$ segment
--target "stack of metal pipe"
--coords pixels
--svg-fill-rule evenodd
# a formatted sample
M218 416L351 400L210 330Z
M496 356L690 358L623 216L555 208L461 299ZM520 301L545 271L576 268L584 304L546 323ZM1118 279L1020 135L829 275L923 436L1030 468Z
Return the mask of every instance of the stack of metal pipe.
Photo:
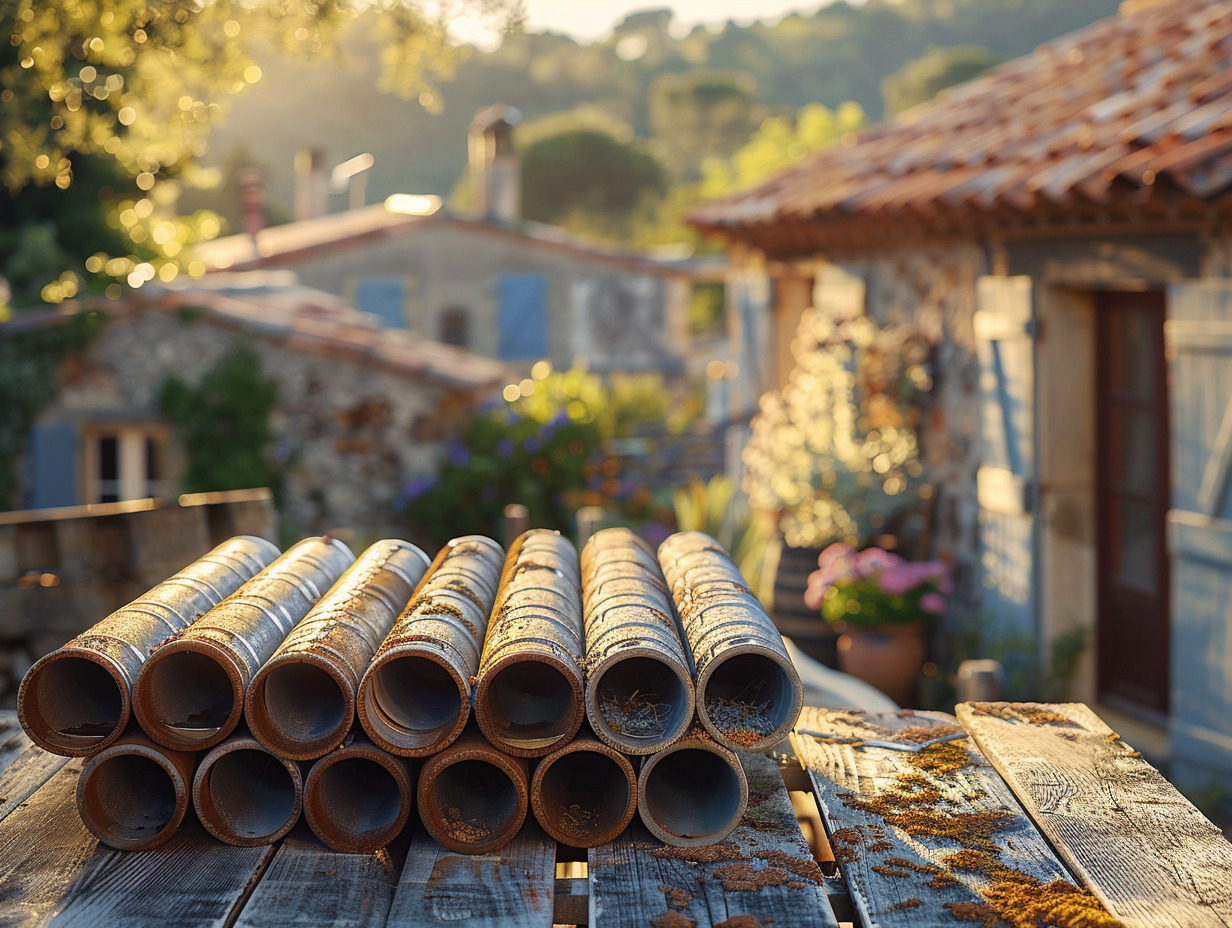
M686 847L721 840L740 822L748 791L737 751L764 751L781 740L800 710L801 686L777 632L720 545L699 532L674 535L656 552L626 528L593 534L581 555L560 533L530 529L504 550L489 537L466 536L452 540L432 560L405 540L383 539L356 559L341 541L324 536L305 539L283 553L259 538L234 538L34 665L21 685L18 715L34 742L56 753L88 757L78 785L78 810L98 839L117 848L150 848L172 837L191 803L207 831L236 846L273 843L303 817L323 843L339 851L372 852L397 837L416 810L426 832L459 853L491 853L512 839L532 812L546 832L564 844L584 848L614 840L637 813L663 842Z

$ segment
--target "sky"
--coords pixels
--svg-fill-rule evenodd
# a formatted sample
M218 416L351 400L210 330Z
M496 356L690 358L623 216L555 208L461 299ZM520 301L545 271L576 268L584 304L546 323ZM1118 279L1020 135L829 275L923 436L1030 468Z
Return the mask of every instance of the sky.
M580 41L591 41L605 37L613 26L631 12L669 7L675 11L675 27L685 32L700 24L722 24L731 18L742 24L758 20L776 21L787 13L797 10L812 12L824 4L826 0L666 0L661 3L624 0L524 0L527 32L550 31L569 35ZM455 24L454 34L460 39L483 46L495 44L496 35L487 31L478 20Z

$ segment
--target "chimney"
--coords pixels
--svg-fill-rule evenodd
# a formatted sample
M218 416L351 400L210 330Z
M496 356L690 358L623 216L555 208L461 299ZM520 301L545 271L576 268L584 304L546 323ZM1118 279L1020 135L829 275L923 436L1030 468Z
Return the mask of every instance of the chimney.
M307 148L297 152L295 158L295 220L304 220L328 214L329 202L329 179L324 150L317 148Z
M468 132L469 167L477 198L477 211L484 220L504 225L511 225L518 221L520 210L520 162L513 145L513 130L523 120L520 111L512 106L497 104L482 108L475 115Z
M260 169L250 167L240 172L238 179L240 188L243 229L246 234L255 237L267 224L267 211L264 175Z

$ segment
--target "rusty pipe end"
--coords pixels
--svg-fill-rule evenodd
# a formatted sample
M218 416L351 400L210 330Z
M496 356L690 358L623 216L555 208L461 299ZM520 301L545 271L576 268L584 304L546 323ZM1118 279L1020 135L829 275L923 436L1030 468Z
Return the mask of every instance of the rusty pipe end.
M447 849L463 854L482 854L497 851L515 837L525 820L529 804L526 760L508 756L476 734L467 734L444 751L431 757L421 771L416 798L421 820L428 833Z
M663 660L660 652L652 648L627 648L610 655L593 668L586 686L586 714L595 733L602 741L628 754L641 755L654 753L681 737L692 723L695 705L693 682L687 670L675 662Z
M545 831L557 841L574 847L587 848L611 842L623 832L637 811L637 778L629 759L612 747L594 738L580 737L541 760L531 782L531 803L536 818Z
M441 653L433 649L400 647L378 656L365 673L360 685L357 702L357 713L361 726L376 745L400 757L419 757L438 752L453 743L465 729L470 713L471 686L467 678Z
M261 667L250 683L244 699L244 716L251 734L271 752L292 760L305 761L321 757L343 743L355 718L355 699L352 680L332 661L312 652L298 651L277 655Z
M157 743L174 750L204 750L220 743L235 729L243 714L245 679L233 657L224 649L207 640L196 638L179 638L158 648L143 665L133 685L133 711L143 730Z
M475 688L475 713L480 728L486 738L505 752L520 757L544 756L571 740L578 732L585 716L583 684L580 671L576 663L543 651L508 655L485 669Z
M170 839L184 818L189 804L189 790L195 758L193 754L160 748L139 733L132 733L94 755L83 766L76 789L77 808L83 823L103 844L122 850L151 849Z
M770 750L786 738L799 716L803 703L803 688L797 672L789 657L771 648L758 645L745 645L713 660L699 673L697 684L697 717L703 727L722 744L736 751L763 752Z
M296 762L276 757L248 734L235 735L213 748L201 761L193 781L192 792L194 808L206 829L221 841L236 846L257 846L271 844L286 834L299 818L302 806L302 774Z
M747 806L747 780L737 755L703 735L695 735L681 740L644 761L638 780L638 809L645 826L664 843L679 847L704 846L720 842L738 826Z
M357 738L347 745L323 757L314 764L304 783L304 812L310 828L325 845L336 851L347 853L371 853L385 846L401 832L411 812L413 803L412 781L407 762L379 749L365 739Z
M123 733L130 718L131 706L130 683L121 667L106 656L89 648L66 646L43 656L27 671L20 684L17 703L19 721L31 740L49 752L65 756L85 756L113 744Z

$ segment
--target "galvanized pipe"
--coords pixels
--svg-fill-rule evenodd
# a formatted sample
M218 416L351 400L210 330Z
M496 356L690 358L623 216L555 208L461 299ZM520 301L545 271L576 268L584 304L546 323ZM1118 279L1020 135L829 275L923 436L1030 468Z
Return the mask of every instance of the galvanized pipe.
M316 761L309 772L304 785L304 814L313 833L329 848L343 853L371 853L385 846L402 832L413 807L412 775L408 762L377 747L361 734L354 734L340 747Z
M612 747L589 735L580 735L539 762L531 782L530 793L532 808L536 818L547 834L559 842L573 847L588 848L611 842L625 830L637 810L637 778L629 759Z
M21 681L17 706L20 722L32 741L49 752L69 756L84 756L112 744L124 733L130 719L133 682L151 651L170 636L177 635L279 556L277 548L266 540L250 536L237 536L218 546L203 557L35 663Z
M422 823L429 834L445 847L458 853L473 854L492 853L507 844L521 829L528 810L528 788L527 761L509 756L492 745L472 728L449 747L426 761L420 775L417 791L417 803Z
M736 751L765 752L782 741L795 723L803 703L803 687L778 630L726 552L712 537L699 532L682 532L667 538L659 548L659 559L675 601L694 665L697 715L703 727L722 743Z
M182 750L206 749L220 742L234 730L242 716L245 692L250 680L312 606L330 588L355 557L343 543L327 536L303 539L177 637L158 647L141 668L133 687L133 709L139 723L151 738L167 747Z
M535 529L522 534L509 549L479 665L475 690L475 711L479 727L488 740L510 754L523 757L543 756L573 738L584 719L583 635L577 555L573 545L557 532Z
M357 703L360 725L376 745L401 757L424 756L444 749L461 734L469 718L473 683L504 559L504 551L494 540L473 534L453 539L440 551L406 607L378 649L359 685Z
M647 544L626 528L612 528L593 534L582 553L586 646L586 714L595 733L604 742L630 754L652 754L680 737L692 722L694 707L692 669L673 614L674 608L656 559Z
M302 805L302 776L299 763L275 756L245 731L232 736L209 751L201 761L193 780L192 793L194 807L203 826L222 842L237 846L256 846L272 844L287 833L298 820Z
M77 783L76 796L78 812L86 827L104 844L122 850L149 849L164 843L175 833L187 812L196 754L174 751L158 746L136 729L92 756L84 764Z
M736 755L710 738L706 732L695 729L682 739L643 761L638 781L638 810L643 822L655 837L672 846L691 847L710 845L722 841L738 826L747 806L748 789L746 776Z
M385 539L370 546L295 627L251 680L245 699L245 719L252 734L271 751L287 758L304 761L325 755L345 740L355 718L356 690L372 658L428 568L431 560L417 547L400 539Z

